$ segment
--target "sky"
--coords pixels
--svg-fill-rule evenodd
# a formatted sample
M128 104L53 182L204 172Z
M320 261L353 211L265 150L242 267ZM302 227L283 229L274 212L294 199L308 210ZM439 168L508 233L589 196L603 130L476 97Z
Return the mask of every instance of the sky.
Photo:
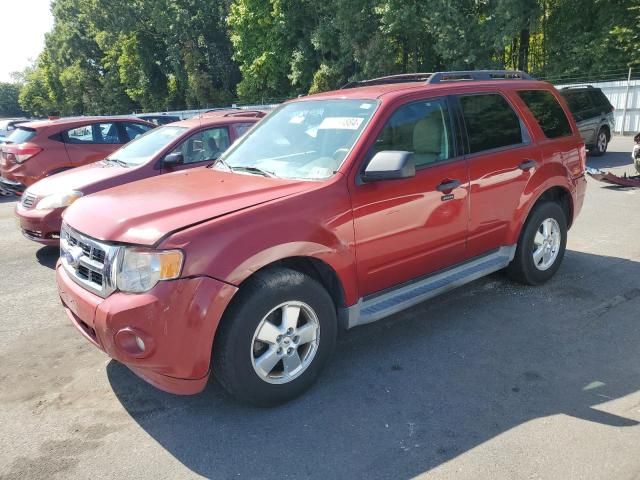
M44 47L44 35L52 28L53 20L50 10L50 0L0 0L0 82L10 81L10 74L17 71L21 71L32 63Z

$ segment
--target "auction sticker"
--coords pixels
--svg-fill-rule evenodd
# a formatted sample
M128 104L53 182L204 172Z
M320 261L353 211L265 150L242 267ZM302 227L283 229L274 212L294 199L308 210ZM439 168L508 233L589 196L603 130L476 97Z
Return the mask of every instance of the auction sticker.
M326 117L321 123L318 128L321 129L330 129L353 130L357 130L363 121L363 118L357 117Z

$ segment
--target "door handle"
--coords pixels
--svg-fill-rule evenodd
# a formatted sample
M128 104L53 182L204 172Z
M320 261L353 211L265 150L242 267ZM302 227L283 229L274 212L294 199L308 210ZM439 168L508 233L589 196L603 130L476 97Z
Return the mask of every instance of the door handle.
M461 182L458 180L445 180L435 188L441 192L447 192L452 190L460 186Z
M534 160L526 160L519 164L518 168L524 171L527 171L537 166L537 162Z

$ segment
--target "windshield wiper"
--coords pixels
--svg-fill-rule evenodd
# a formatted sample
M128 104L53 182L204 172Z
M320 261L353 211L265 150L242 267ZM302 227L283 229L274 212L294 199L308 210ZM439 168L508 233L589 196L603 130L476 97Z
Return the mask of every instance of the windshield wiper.
M109 163L114 163L126 168L127 167L129 167L129 164L126 162L118 159L112 158L106 158L105 157L104 162Z
M233 166L235 167L230 167L232 171L241 171L253 174L256 174L271 178L278 178L273 172L266 171L254 166Z

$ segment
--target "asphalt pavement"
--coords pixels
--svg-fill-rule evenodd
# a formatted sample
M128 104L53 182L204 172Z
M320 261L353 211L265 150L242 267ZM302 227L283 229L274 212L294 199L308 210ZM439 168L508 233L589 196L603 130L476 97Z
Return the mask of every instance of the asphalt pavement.
M317 384L301 398L280 408L258 409L236 403L213 380L200 396L182 397L159 392L93 347L69 324L57 297L53 270L57 257L57 249L43 248L21 237L13 219L14 198L0 198L0 479L112 478L319 479L403 479L413 477L447 479L640 479L640 189L615 188L590 180L584 210L569 234L568 251L558 275L543 287L523 287L508 280L500 272L375 324L353 329L340 336L335 356ZM606 156L588 159L591 167L633 173L629 157L632 141L628 138L615 138Z

